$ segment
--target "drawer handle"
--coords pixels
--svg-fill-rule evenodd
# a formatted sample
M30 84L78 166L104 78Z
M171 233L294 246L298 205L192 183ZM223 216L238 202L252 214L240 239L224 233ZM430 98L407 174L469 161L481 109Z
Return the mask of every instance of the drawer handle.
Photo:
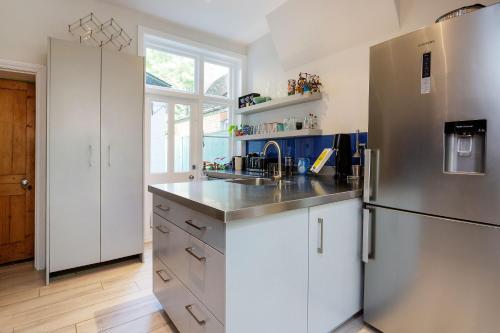
M161 210L161 211L168 212L170 211L170 207L166 207L164 208L162 204L159 204L155 206L157 208Z
M160 270L156 271L157 275L165 282L168 282L172 280L172 278L163 270Z
M205 226L200 227L200 226L195 225L192 220L186 220L185 223L190 226L198 230L203 231L207 229L207 227Z
M192 309L193 305L186 305L185 308L189 314L193 317L198 324L198 325L202 326L206 324L206 321L204 320L199 320L195 314L193 313Z
M166 230L160 226L156 226L156 229L162 233L165 234L169 234L170 232L167 228Z
M190 254L190 255L196 259L201 262L206 262L206 257L201 257L195 254L192 248L190 247L191 248L186 248L185 251Z

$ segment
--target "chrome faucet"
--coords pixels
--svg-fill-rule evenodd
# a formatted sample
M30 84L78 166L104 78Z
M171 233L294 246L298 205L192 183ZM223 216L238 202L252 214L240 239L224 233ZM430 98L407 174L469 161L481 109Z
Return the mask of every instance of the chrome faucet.
M268 148L272 145L274 145L276 148L278 152L278 169L277 176L275 172L274 175L272 177L273 180L281 180L282 178L282 174L281 155L281 149L279 145L276 141L269 141L264 145L263 152L264 157L266 157Z

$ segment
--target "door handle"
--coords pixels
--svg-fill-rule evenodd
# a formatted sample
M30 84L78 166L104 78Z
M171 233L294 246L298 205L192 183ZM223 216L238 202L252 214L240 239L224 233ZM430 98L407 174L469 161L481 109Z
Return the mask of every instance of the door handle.
M108 153L108 167L111 167L111 145L108 145L107 149Z
M20 184L23 189L31 189L30 183L28 179L25 178L20 181Z
M88 148L89 148L88 153L88 161L89 167L92 167L92 158L93 152L92 145L89 145Z
M365 208L363 211L362 239L362 260L364 263L368 263L370 259L373 259L372 250L372 210Z
M323 244L324 226L324 222L323 218L318 218L318 222L317 220L318 226L318 242L317 251L320 255L321 254L324 252Z
M197 317L192 310L193 305L189 305L185 306L185 308L188 312L195 320L198 324L198 325L202 326L206 324L206 322L205 320L201 320L197 318Z

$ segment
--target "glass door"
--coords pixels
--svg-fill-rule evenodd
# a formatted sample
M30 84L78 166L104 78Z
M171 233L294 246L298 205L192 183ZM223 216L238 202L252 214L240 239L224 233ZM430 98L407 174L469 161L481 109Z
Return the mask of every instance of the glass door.
M148 155L146 157L147 171L146 180L148 184L191 181L199 179L198 164L197 137L197 103L188 99L174 98L159 96L149 96L146 101L146 110L147 114L146 125L146 151Z
M200 178L201 172L198 167L199 163L199 152L195 143L199 140L197 128L197 104L190 99L174 98L148 95L146 99L145 139L145 175L144 218L151 227L152 219L152 196L147 189L148 185L165 183L194 181ZM151 240L151 229L145 228L145 240Z

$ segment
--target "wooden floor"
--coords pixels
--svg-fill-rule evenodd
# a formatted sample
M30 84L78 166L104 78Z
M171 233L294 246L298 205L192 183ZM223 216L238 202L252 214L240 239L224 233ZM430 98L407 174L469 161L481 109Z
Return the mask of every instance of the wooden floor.
M144 264L140 263L137 259L113 264L53 278L49 286L45 286L43 273L35 272L30 262L9 266L0 267L0 332L31 332L35 333L56 332L60 333L115 332L139 333L143 332L166 333L173 333L177 332L164 313L152 293L152 269L151 246L147 245Z
M0 333L26 332L41 333L51 332L64 333L118 332L129 333L177 333L176 329L162 310L152 293L152 261L151 246L147 244L144 263L134 260L112 264L52 278L50 286L45 286L43 273L33 271L32 262L0 267ZM336 333L371 333L372 331L364 327L360 319L356 318L339 329Z

